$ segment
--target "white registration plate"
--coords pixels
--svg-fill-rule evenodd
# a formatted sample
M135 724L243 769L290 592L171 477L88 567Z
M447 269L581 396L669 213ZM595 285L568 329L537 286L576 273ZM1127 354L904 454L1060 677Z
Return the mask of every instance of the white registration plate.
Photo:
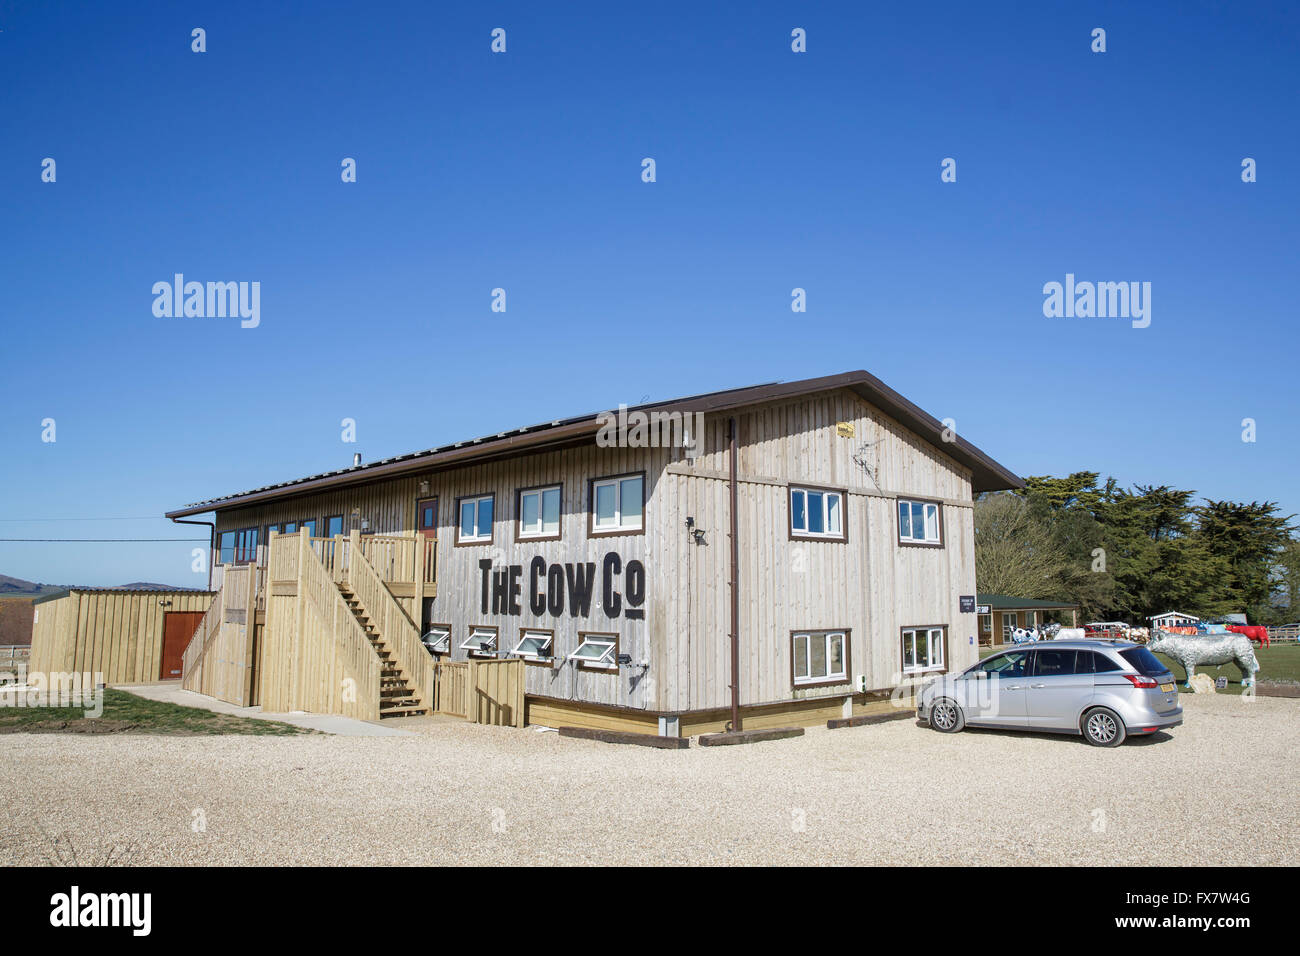
M1172 692L1175 687L1174 683L1161 683L1159 689L1163 692Z

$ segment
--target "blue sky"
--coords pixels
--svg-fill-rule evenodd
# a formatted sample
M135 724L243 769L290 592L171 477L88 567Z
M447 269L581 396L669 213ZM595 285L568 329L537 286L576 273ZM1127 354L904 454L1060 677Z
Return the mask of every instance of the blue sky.
M0 9L0 315L3 319L0 537L191 537L157 515L191 501L387 456L510 427L655 398L867 368L1021 475L1096 470L1127 483L1168 483L1219 499L1272 500L1300 512L1295 263L1297 232L1296 10L1281 4L927 4L868 10L858 4L605 5L471 4L14 4ZM106 585L144 579L192 585L188 544L0 544L0 573L50 582ZM261 282L261 326L243 330L234 319L155 318L151 286L179 272L195 280ZM1152 320L1044 318L1042 286L1069 273L1081 280L1151 282ZM790 312L792 288L807 290L807 314ZM340 182L342 158L356 158L357 183ZM340 441L342 418L357 420L357 444ZM1241 182L1242 158L1258 161L1258 182ZM507 53L489 51L494 27L506 29ZM957 160L957 182L939 181L943 158ZM191 52L192 28L206 29L207 53ZM807 53L790 51L793 28L807 30ZM657 182L641 182L642 158L656 159ZM1107 52L1090 51L1093 28L1106 29ZM57 160L57 182L41 182L43 158ZM495 287L507 290L507 312L489 310ZM1245 417L1257 420L1257 442L1240 440ZM44 418L56 420L56 442L41 441Z

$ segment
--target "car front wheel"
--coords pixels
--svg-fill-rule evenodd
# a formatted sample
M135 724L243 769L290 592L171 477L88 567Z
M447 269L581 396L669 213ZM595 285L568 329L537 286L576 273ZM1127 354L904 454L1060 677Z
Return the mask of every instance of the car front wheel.
M1103 747L1114 747L1120 745L1126 739L1126 731L1123 722L1115 712L1107 708L1099 707L1085 713L1082 722L1083 737L1092 745Z
M941 732L952 733L962 730L964 726L964 717L959 706L952 698L941 697L934 701L930 709L929 722L931 727Z

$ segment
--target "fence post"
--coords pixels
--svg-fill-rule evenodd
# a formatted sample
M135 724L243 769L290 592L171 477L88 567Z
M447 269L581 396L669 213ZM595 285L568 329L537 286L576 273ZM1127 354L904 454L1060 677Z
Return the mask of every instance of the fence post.
M466 691L466 721L473 723L477 723L477 706L478 662L472 659L467 660Z
M414 572L414 617L418 632L423 632L425 559L427 547L427 539L417 531L414 538L415 555Z
M360 531L356 528L351 528L349 535L348 576L347 580L351 581L352 569L352 562L364 559L361 554L360 545Z

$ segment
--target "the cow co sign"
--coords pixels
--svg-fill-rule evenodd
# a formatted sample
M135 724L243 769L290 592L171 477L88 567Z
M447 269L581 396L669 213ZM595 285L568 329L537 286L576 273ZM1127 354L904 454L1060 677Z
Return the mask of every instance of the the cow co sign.
M527 566L527 609L533 615L589 617L596 593L597 566L595 562L577 563L549 563L539 554ZM644 619L646 576L643 564L637 560L623 561L618 552L607 552L600 563L599 611L609 618ZM524 608L525 566L519 563L495 568L490 558L478 561L481 572L481 609L484 614L522 615Z

